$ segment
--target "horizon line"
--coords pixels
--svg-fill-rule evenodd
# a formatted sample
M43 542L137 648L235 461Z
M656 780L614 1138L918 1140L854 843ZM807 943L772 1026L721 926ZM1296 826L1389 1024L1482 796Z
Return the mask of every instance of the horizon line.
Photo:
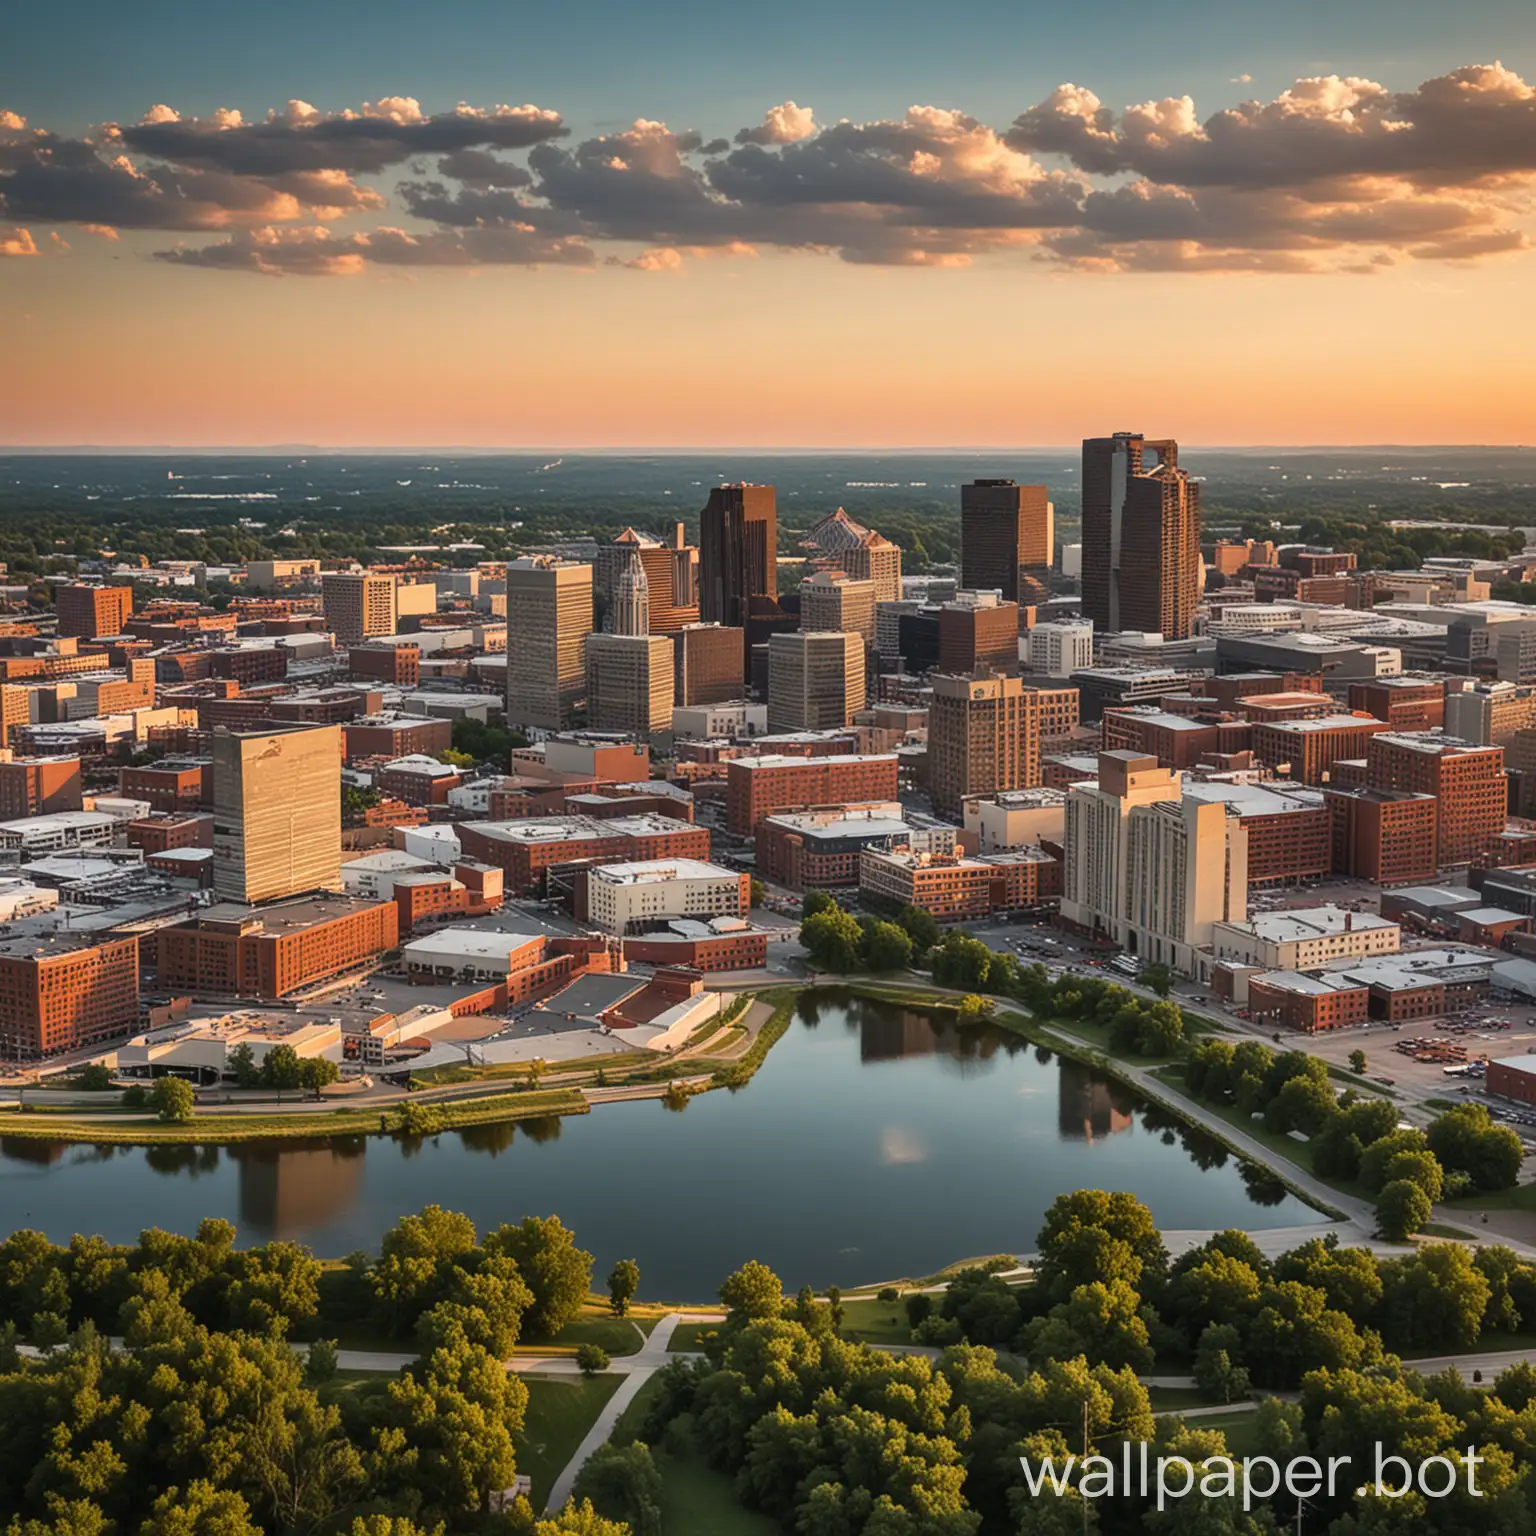
M566 455L648 457L700 456L710 454L755 454L764 456L943 455L1014 453L1062 454L1080 452L1082 440L1057 444L944 444L889 446L858 444L841 447L810 445L675 444L669 445L502 445L435 443L395 445L286 443L236 444L114 443L0 444L0 456L207 455L232 455L405 456L432 452L484 455ZM1205 443L1180 439L1181 446L1197 452L1292 453L1327 451L1385 452L1476 451L1533 452L1536 442L1427 442Z

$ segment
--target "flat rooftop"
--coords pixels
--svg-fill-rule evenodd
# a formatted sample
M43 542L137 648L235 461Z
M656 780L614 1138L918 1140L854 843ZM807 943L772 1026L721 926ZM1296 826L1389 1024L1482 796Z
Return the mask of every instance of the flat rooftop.
M770 754L732 759L728 767L760 771L790 767L805 768L817 766L885 762L896 763L896 754L835 754L818 757L803 757Z
M460 825L488 838L514 843L539 844L606 839L618 834L637 835L675 834L689 826L675 818L654 813L643 813L639 815L602 820L577 816L520 818L501 822L468 822Z
M663 883L674 880L735 880L739 878L736 872L708 862L686 858L664 860L640 861L599 866L590 871L590 878L616 885Z
M1285 943L1329 936L1347 931L1372 931L1399 930L1399 924L1374 914L1350 912L1330 903L1316 908L1292 909L1252 915L1246 922L1224 922L1221 927L1246 933L1265 942Z
M199 926L211 923L233 923L258 922L264 932L273 933L304 928L378 907L384 903L377 900L326 893L315 894L262 906L250 906L234 902L218 902L191 915L184 926Z

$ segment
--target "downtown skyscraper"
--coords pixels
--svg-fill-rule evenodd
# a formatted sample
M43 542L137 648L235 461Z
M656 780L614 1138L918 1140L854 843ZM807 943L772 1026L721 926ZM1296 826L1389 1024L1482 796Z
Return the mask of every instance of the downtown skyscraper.
M1019 485L1008 479L983 479L961 487L961 589L974 591L997 590L1005 601L1027 605L1034 600L1029 577L1045 575L1053 561L1054 509L1044 485Z
M1136 631L1161 633L1166 640L1189 637L1201 582L1199 486L1178 463L1178 443L1171 440L1148 440L1138 433L1122 433L1083 442L1082 505L1082 611L1098 632Z

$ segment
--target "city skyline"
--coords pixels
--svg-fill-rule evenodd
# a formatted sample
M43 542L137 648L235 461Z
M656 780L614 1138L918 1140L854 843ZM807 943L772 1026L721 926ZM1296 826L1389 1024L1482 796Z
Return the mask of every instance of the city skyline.
M19 39L0 109L0 407L14 446L632 447L865 448L1073 443L1101 424L1175 420L1186 444L1528 443L1536 366L1507 319L1530 280L1531 191L1536 175L1536 18L1510 0L1481 0L1449 16L1305 1L1278 19L1257 6L1174 2L1132 49L1101 46L1137 14L1118 0L1090 27L1039 4L982 5L935 30L914 8L786 6L768 37L674 6L660 28L601 3L585 23L463 3L420 37L346 1L316 20L281 5L254 18L216 17L226 50L195 43L179 0L155 0L132 23L93 2L78 33L41 25ZM1184 364L1172 373L1150 357L1174 344ZM700 387L730 359L730 388Z

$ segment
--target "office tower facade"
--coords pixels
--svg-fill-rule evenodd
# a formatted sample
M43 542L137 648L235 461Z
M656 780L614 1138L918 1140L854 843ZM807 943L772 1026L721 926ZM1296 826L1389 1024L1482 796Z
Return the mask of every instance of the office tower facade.
M732 627L744 627L750 612L750 599L755 596L777 600L777 532L775 492L772 486L737 484L713 488L701 516L700 561L700 619Z
M801 587L801 627L807 631L836 631L859 634L870 647L875 643L875 621L876 589L873 581L853 579L841 571L821 571L804 581Z
M901 634L901 621L904 616L917 616L926 605L915 599L900 599L893 601L877 601L875 614L876 644L882 665L897 665L902 659Z
M620 578L633 557L637 555L645 573L648 597L647 633L669 634L699 620L699 549L687 543L683 523L676 523L666 539L660 540L627 527L612 543L600 546L594 571L594 586L612 598L616 596Z
M1022 576L1048 571L1054 553L1054 511L1046 487L1038 485L1021 486L1008 479L987 479L961 487L961 588L975 590L998 589L1005 600L1017 603L1028 601Z
M119 635L132 611L133 591L131 586L93 586L74 584L60 587L54 592L57 622L56 633L61 637L93 638L103 635Z
M587 725L593 730L619 732L643 738L670 728L674 704L674 643L671 637L623 634L594 634L589 637L586 650Z
M1082 931L1102 934L1118 944L1124 931L1127 900L1128 819L1134 807L1181 799L1180 775L1174 770L1161 768L1156 758L1132 752L1106 751L1098 754L1098 779L1075 784L1068 789L1065 824L1061 913L1063 922Z
M1093 625L1087 622L1049 621L1035 626L1028 634L1028 659L1031 672L1055 678L1065 678L1077 669L1091 667L1093 660Z
M315 891L340 889L341 785L341 730L333 725L254 732L217 730L213 738L213 886L219 898L249 904Z
M1040 785L1039 699L1015 677L982 678L942 674L934 677L928 724L929 786L935 812L959 820L965 798Z
M396 596L396 579L394 575L362 573L329 573L322 576L322 606L326 626L341 643L360 642L374 636L394 634L397 623Z
M1491 839L1504 829L1508 811L1508 787L1502 747L1478 745L1449 738L1438 732L1383 732L1372 737L1366 747L1367 783L1371 789L1432 794L1437 800L1437 860L1442 867L1468 862L1486 849Z
M968 673L987 668L1017 672L1020 652L1018 605L1011 601L1001 601L995 592L965 592L954 601L941 606L938 617L939 653L938 664L945 672Z
M612 600L612 614L611 633L622 636L646 636L649 632L649 585L646 571L638 548L631 548L617 581Z
M1186 974L1200 973L1196 950L1212 945L1214 923L1246 921L1248 833L1240 817L1229 815L1226 804L1186 797L1131 807L1126 824L1127 885L1122 946L1148 964L1163 964Z
M876 602L901 600L902 592L902 552L900 546L871 529L858 544L842 555L843 569L856 580L868 580L874 584Z
M860 635L847 633L803 631L773 635L769 641L768 728L770 732L815 731L847 726L855 712L864 707L866 695L865 643Z
M1151 441L1136 433L1117 433L1110 437L1083 441L1082 499L1082 612L1101 633L1126 630L1161 633L1166 640L1189 637L1204 570L1200 549L1199 487L1178 464L1178 444L1171 440Z
M139 1021L139 946L137 936L107 936L94 940L79 934L56 933L0 938L0 1060L26 1060L95 1045L131 1033Z
M586 647L593 621L592 566L546 556L516 559L507 566L508 664L507 668L507 723L547 732L571 727L586 698Z
M674 701L677 706L696 706L730 702L741 698L743 689L742 661L744 638L742 629L712 624L698 623L682 627L672 638L675 646Z

